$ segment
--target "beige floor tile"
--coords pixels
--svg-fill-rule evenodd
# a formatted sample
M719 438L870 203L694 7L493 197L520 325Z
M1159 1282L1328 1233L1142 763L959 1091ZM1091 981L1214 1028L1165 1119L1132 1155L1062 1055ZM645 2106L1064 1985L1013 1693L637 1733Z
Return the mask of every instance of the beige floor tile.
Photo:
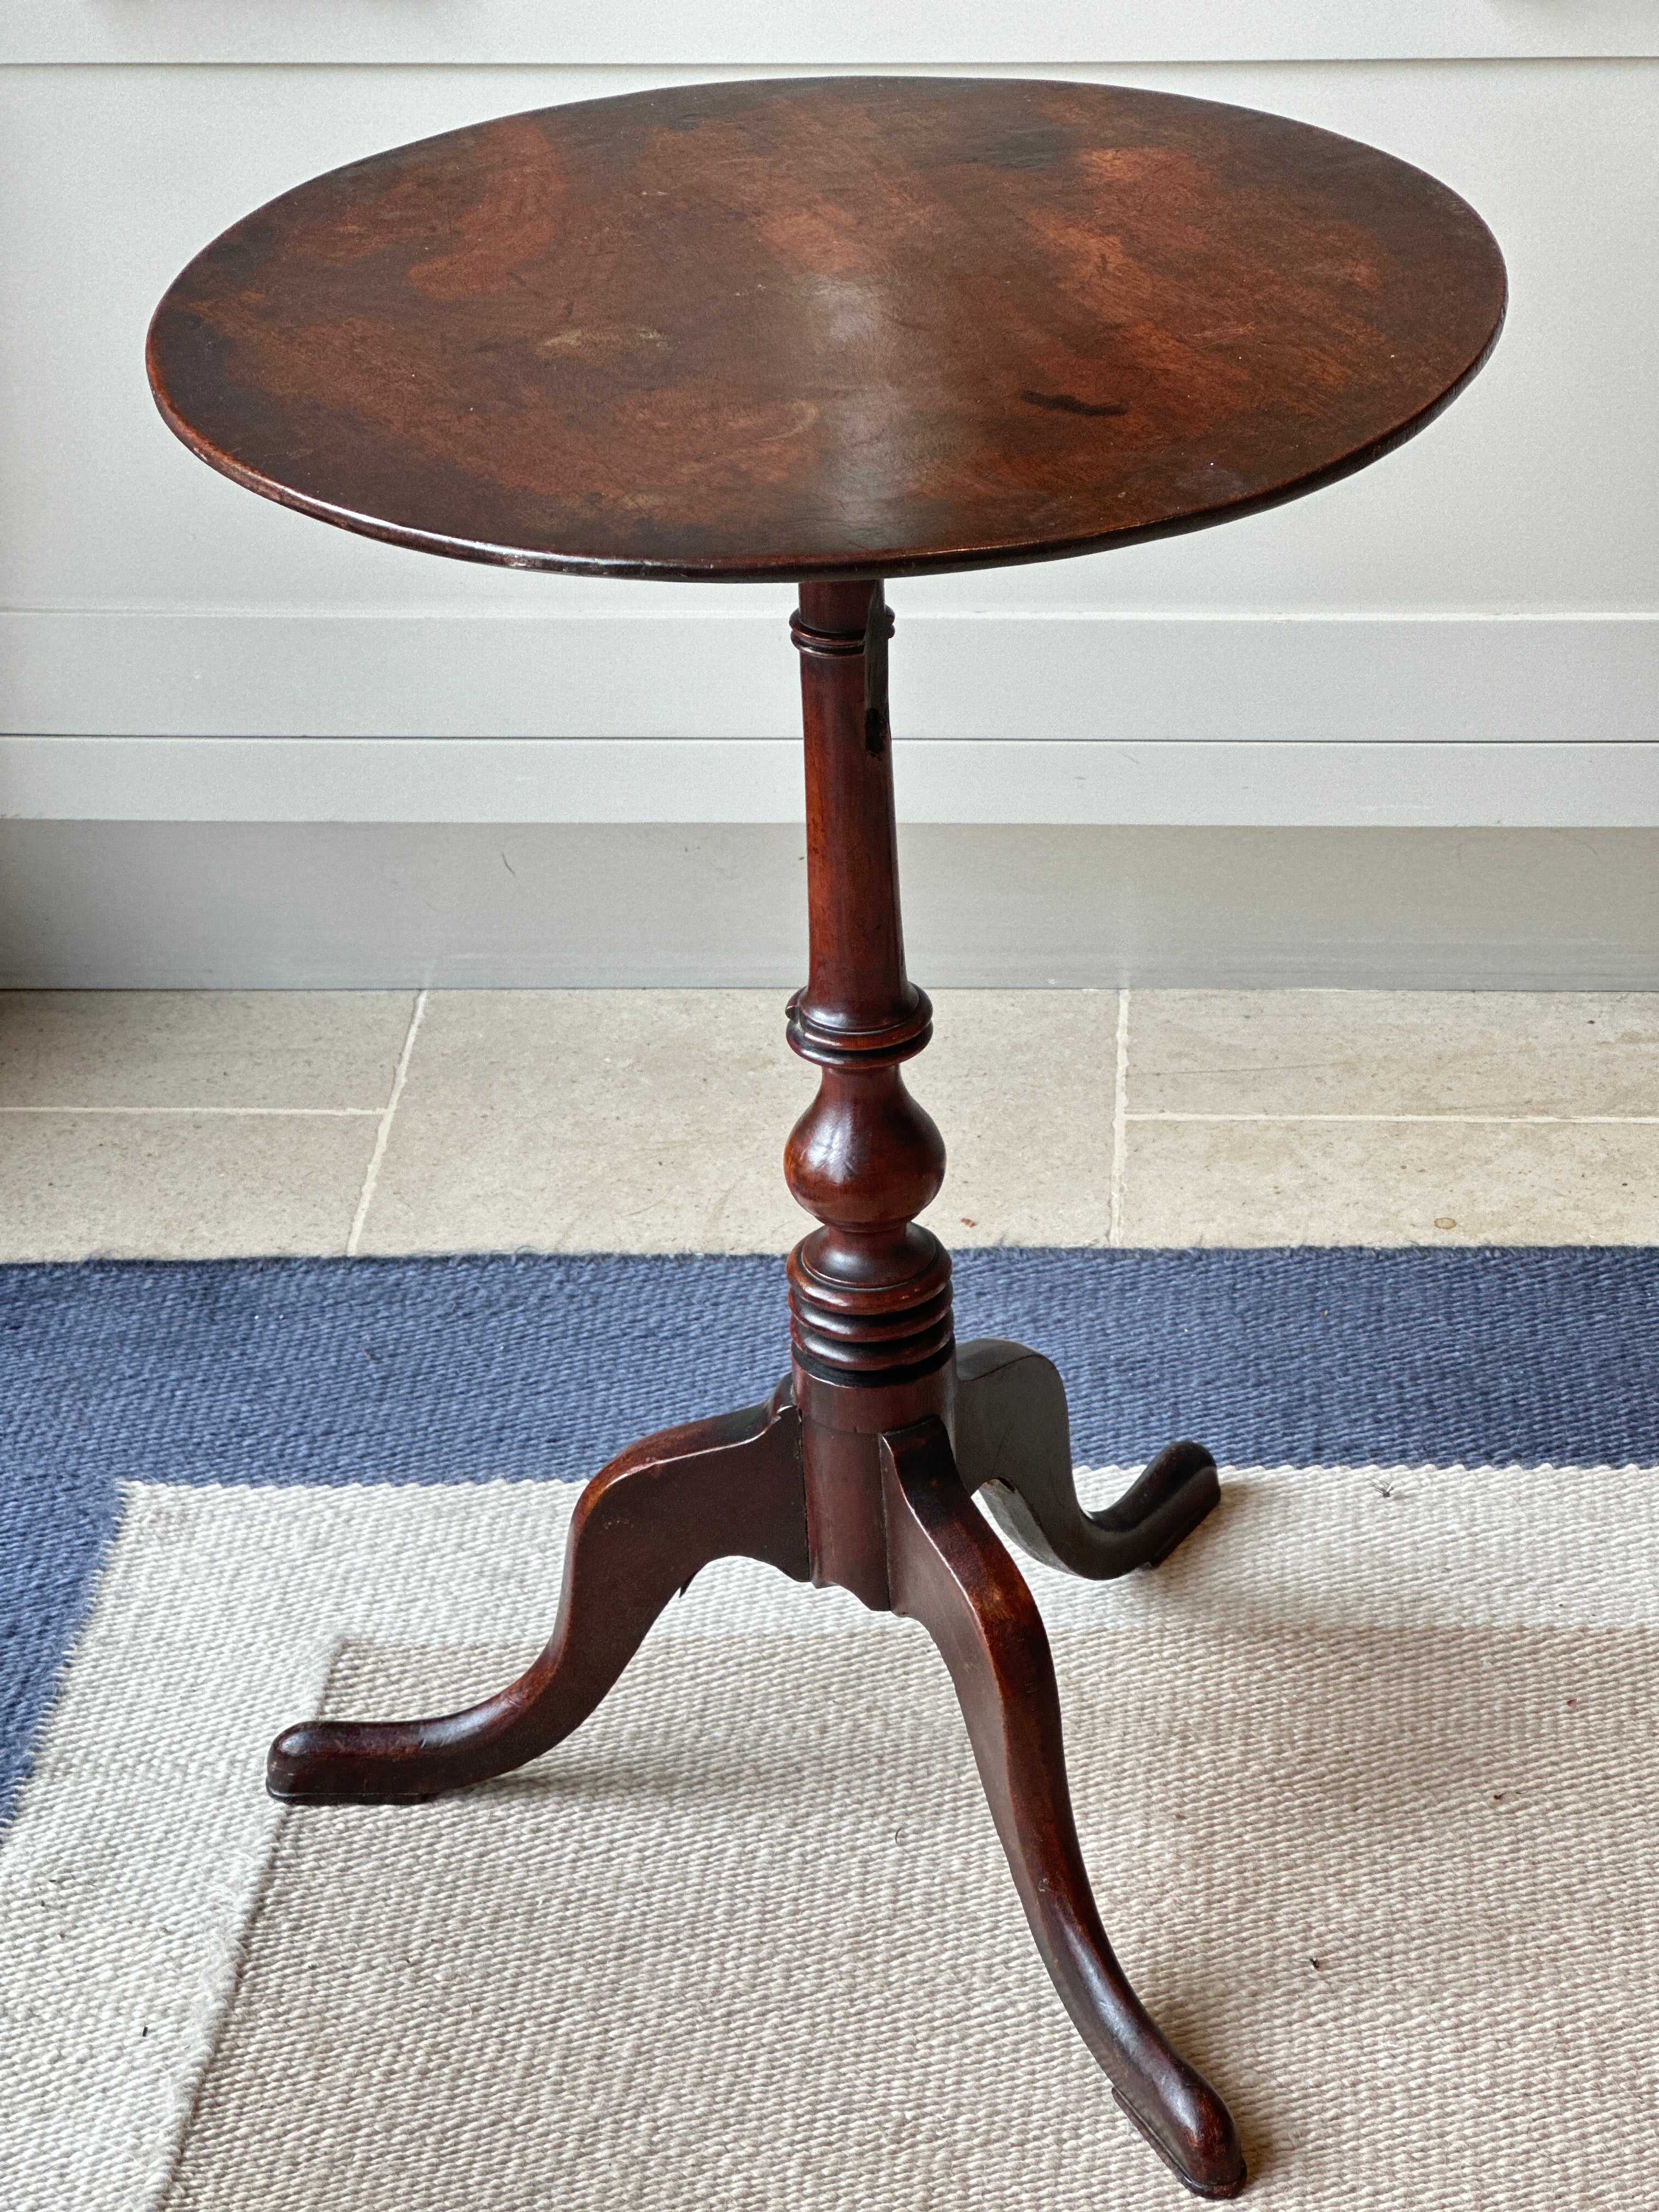
M1640 1125L1148 1121L1127 1126L1124 1241L1130 1245L1194 1245L1650 1243L1659 1240L1659 1127Z
M772 991L433 994L359 1249L367 1252L481 1249L784 1251L812 1224L790 1200L781 1173L783 1139L813 1094L817 1077L787 1049L781 998ZM964 992L939 994L934 1042L908 1072L914 1091L942 1127L950 1158L946 1189L927 1218L948 1243L1103 1242L1107 1231L1116 994Z
M1257 992L1161 991L1132 994L1129 1006L1127 1106L1132 1114L1180 1110L1200 1113L1490 1113L1510 1115L1659 1115L1659 994L1411 993L1285 990Z
M0 1261L80 1259L94 1255L184 1258L343 1252L376 1134L376 1120L315 1115L52 1113L0 1115Z
M359 1249L365 1252L486 1249L783 1251L810 1225L783 1184L781 1155L787 1133L813 1094L815 1077L787 1049L782 1000L776 992L569 992L438 993L432 994Z
M381 1109L386 1101L415 1000L408 992L25 992L0 994L0 1107Z
M922 1218L947 1245L1103 1243L1108 1240L1117 1014L1116 992L988 990L935 993L935 1027L933 1044L906 1072L910 1087L939 1126L946 1144L948 1174L940 1198Z

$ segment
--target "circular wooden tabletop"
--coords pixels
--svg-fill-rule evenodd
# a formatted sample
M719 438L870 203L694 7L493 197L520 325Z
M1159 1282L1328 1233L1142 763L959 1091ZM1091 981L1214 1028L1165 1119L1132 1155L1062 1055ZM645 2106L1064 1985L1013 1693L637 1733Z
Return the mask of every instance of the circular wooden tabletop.
M1480 366L1501 327L1506 283L1497 244L1468 204L1417 168L1352 141L1266 113L1151 92L1049 82L853 77L684 87L510 116L402 148L317 178L235 224L185 269L156 311L148 348L152 386L168 423L200 457L253 490L348 528L430 551L514 566L652 577L757 580L900 575L1054 557L1200 526L1291 498L1369 462L1427 422Z

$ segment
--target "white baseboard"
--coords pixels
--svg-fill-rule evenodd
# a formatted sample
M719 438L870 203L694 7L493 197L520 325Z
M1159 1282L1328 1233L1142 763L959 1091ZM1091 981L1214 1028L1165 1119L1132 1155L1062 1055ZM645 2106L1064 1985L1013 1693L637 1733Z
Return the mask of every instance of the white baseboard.
M0 823L0 983L9 988L234 988L763 986L787 992L805 975L804 839L778 824L419 824L15 821ZM1659 987L1659 830L1194 828L919 823L901 830L910 967L934 986L1170 986L1645 989Z

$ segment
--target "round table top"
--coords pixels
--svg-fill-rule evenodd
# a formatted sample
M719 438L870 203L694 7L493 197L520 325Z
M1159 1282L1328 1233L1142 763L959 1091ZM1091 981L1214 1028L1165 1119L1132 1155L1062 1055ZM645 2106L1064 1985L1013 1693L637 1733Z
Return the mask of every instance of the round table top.
M1426 423L1480 367L1501 327L1506 287L1499 249L1468 204L1423 172L1373 149L1279 116L1162 94L1064 82L844 77L689 86L512 115L396 149L311 180L235 224L186 267L160 305L149 338L150 380L166 420L199 456L252 489L344 527L427 550L505 565L651 577L742 580L890 576L1057 557L1203 526L1286 500L1368 463Z

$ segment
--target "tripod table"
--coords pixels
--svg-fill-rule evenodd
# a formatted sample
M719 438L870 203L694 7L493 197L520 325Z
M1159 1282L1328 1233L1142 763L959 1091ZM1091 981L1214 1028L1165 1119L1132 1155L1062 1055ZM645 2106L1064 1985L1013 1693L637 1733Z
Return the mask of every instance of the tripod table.
M616 577L796 583L805 747L811 972L787 1008L787 1041L822 1076L784 1157L789 1189L819 1224L788 1257L792 1372L763 1404L652 1436L596 1474L575 1511L553 1640L525 1676L469 1711L407 1723L306 1723L270 1747L269 1789L296 1804L410 1802L505 1771L550 1748L595 1710L667 1601L713 1559L744 1554L924 1623L952 1676L980 1773L1036 1942L1065 2005L1130 2119L1192 2191L1225 2198L1246 2179L1237 2130L1219 2096L1161 2035L1108 1948L1074 1833L1048 1643L1028 1587L985 1516L1037 1558L1095 1578L1160 1562L1217 1500L1215 1463L1197 1443L1170 1443L1111 1509L1086 1514L1074 1492L1063 1384L1041 1353L1006 1341L954 1342L948 1254L915 1219L941 1189L945 1147L900 1073L930 1039L929 1000L907 977L900 924L887 695L887 579L1079 555L1235 519L1332 483L1420 430L1480 368L1501 327L1505 273L1492 235L1464 201L1419 170L1363 145L1275 116L1180 97L1072 82L835 76L681 87L502 118L398 149L315 179L234 225L181 273L149 333L150 381L167 422L197 454L248 489L351 531L467 561Z

